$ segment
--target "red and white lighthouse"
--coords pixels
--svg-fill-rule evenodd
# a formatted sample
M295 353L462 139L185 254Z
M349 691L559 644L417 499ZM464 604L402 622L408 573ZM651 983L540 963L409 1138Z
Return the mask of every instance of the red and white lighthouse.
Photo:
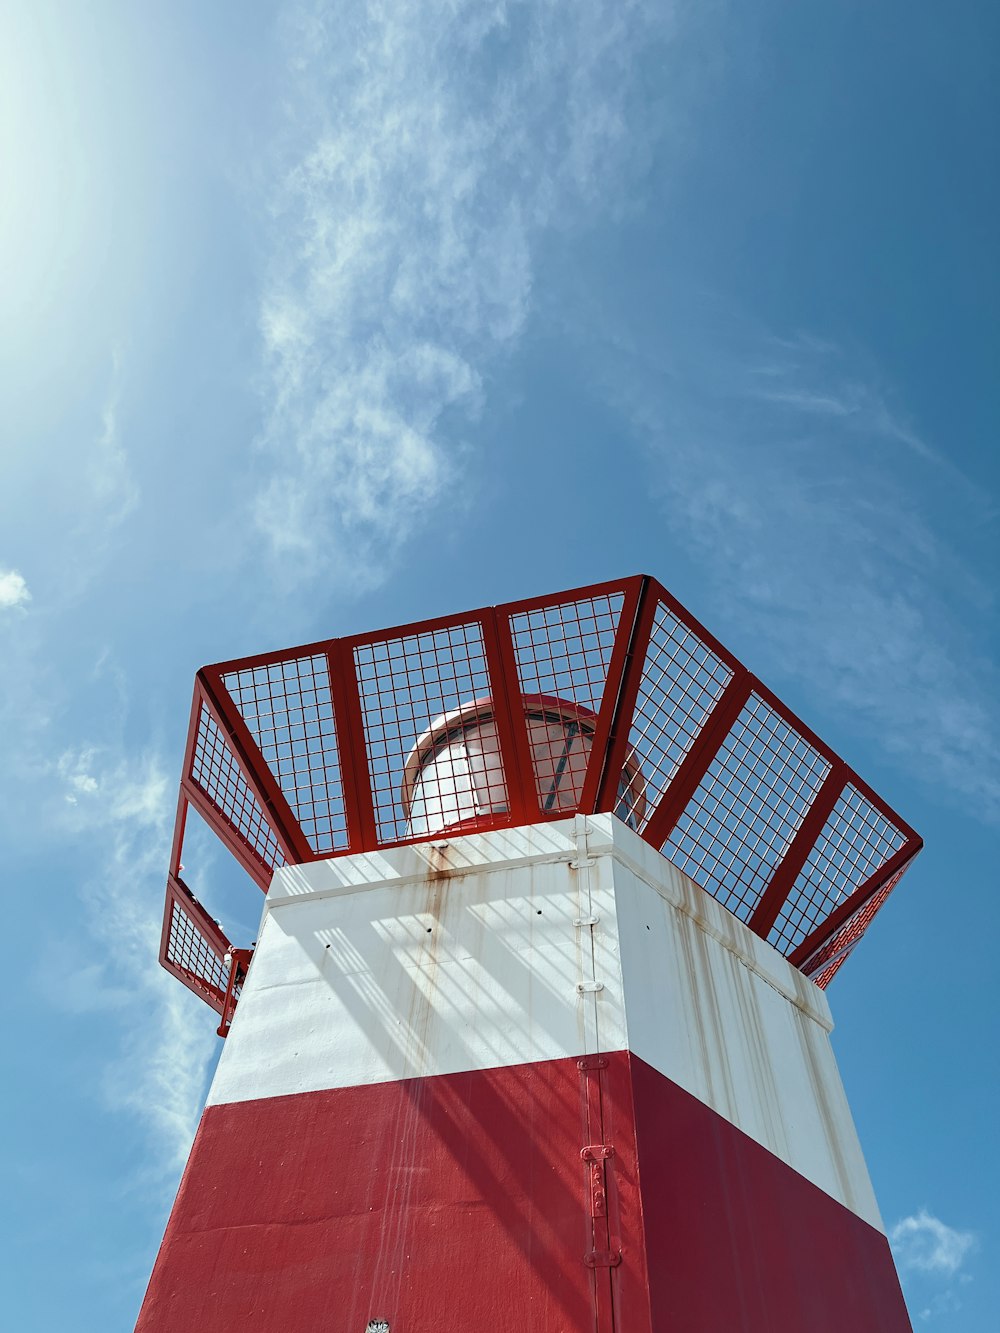
M142 1332L431 1333L444 1328L532 1333L901 1333L910 1325L828 1036L832 1023L824 991L921 845L913 830L652 579L635 579L218 665L198 673L167 894L162 963L219 1011L227 1039L138 1321ZM235 949L179 878L187 808L205 818L267 896L254 950Z

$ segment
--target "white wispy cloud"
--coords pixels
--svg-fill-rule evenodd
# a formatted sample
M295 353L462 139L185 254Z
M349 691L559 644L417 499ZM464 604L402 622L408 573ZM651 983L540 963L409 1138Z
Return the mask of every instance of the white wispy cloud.
M531 307L537 246L544 233L620 209L626 183L646 149L630 99L639 92L630 76L637 54L670 37L674 7L633 0L481 4L476 0L385 0L333 15L326 6L298 10L289 28L292 54L289 126L273 201L274 258L261 303L260 326L267 358L269 404L254 515L273 552L294 562L296 574L350 571L355 582L380 580L399 548L462 483L462 427L479 410L491 364L522 334Z
M129 539L126 522L141 501L141 490L123 428L123 402L126 390L125 362L121 350L115 346L110 347L107 383L95 388L94 399L86 418L79 424L72 461L65 465L69 481L64 491L63 510L48 528L49 536L41 557L44 564L44 591L46 608L56 614L78 606L93 590L105 572L113 554L124 549Z
M764 341L760 363L746 365L748 396L808 415L833 418L863 433L904 446L917 456L948 469L947 459L928 443L890 400L873 367L850 360L836 344L801 332L791 338L767 337Z
M104 745L88 745L65 751L56 762L56 772L65 787L65 800L75 806L82 800L89 803L80 811L82 820L89 826L103 825L118 826L133 824L139 828L162 832L168 812L168 781L156 753L145 753L131 757Z
M122 352L117 346L111 350L111 380L101 412L101 423L89 457L89 478L93 505L99 525L106 531L119 525L138 503L140 493L121 435L119 419L122 384Z
M15 569L0 570L0 610L22 607L32 598L24 577Z
M656 493L677 540L694 555L730 625L740 628L752 666L773 682L793 681L874 737L914 774L965 802L974 815L995 823L1000 817L1000 674L989 659L987 627L995 613L994 592L963 548L995 520L995 509L917 431L869 365L816 338L775 339L741 328L733 318L726 329L686 326L683 344L652 352L620 342L605 369L608 392L645 446Z
M902 1219L892 1227L889 1238L897 1265L903 1271L916 1271L948 1277L956 1276L976 1247L975 1233L952 1228L922 1207L915 1213Z
M917 1212L898 1221L889 1232L890 1245L912 1309L921 1322L926 1323L941 1315L954 1314L962 1308L962 1290L974 1279L967 1269L968 1261L978 1248L978 1239L974 1232L959 1230L948 1225L922 1207Z
M40 968L39 983L52 1002L73 1013L109 1012L120 1019L119 1045L104 1067L104 1089L110 1108L135 1115L145 1126L153 1149L149 1156L151 1185L173 1180L185 1160L201 1110L207 1067L215 1046L214 1027L202 1005L157 966L164 873L168 854L172 805L165 768L155 751L133 756L107 746L86 746L63 753L53 770L69 808L70 827L102 847L96 872L82 888L90 937L85 949L74 948L71 962L66 942L56 941ZM51 985L55 968L59 968L59 986Z

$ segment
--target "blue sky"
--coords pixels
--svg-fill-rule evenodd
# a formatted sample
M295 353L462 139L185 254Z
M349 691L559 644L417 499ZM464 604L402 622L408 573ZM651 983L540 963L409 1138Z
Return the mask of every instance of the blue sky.
M992 1333L1000 1300L996 1155L996 847L1000 808L997 641L998 497L996 70L1000 17L992 5L727 3L549 2L133 6L9 0L0 17L0 642L8 1089L2 1150L6 1319L17 1329L127 1330L136 1312L217 1052L213 1016L155 966L169 832L193 673L202 663L638 572L654 573L924 834L928 847L831 990L840 1063L917 1328ZM198 891L249 939L261 904L205 842L198 854Z

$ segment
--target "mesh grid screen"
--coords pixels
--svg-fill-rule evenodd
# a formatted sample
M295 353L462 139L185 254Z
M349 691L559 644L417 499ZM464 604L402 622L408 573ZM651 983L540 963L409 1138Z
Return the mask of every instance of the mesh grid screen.
M805 963L803 969L820 988L825 988L834 977L883 905L905 871L905 865L885 883L882 887L857 909L825 945Z
M356 646L354 652L371 777L376 826L380 841L391 842L407 837L407 817L399 798L405 761L421 736L442 716L471 701L489 698L492 694L479 621L470 621L456 626ZM470 798L499 811L507 808L506 784L498 763L483 772L482 783L470 797L472 781L460 735L456 743L443 750L437 766L439 781L450 776L453 782L452 821L466 817Z
M575 704L595 715L600 711L624 600L622 593L610 593L515 614L509 618L522 695L541 695ZM572 749L581 745L579 720L567 719L562 726L531 727L531 735L537 794L542 810L551 810L567 762L586 762L582 752L575 756ZM583 774L573 788L578 796Z
M600 709L623 604L622 594L609 594L511 615L510 623L522 693L547 695L581 705L596 714Z
M742 711L662 850L664 855L745 922L755 908L831 766L767 704L754 693Z
M224 737L204 703L199 713L197 737L192 762L191 776L227 821L265 864L273 869L286 863L276 838Z
M904 845L905 837L853 785L847 784L808 857L768 937L769 941L784 954L791 953L823 920L897 851Z
M324 656L310 656L235 672L222 679L297 819L311 848L318 853L329 853L349 847L340 761L327 662Z
M602 779L598 802L644 834L665 856L743 921L751 920L832 766L830 751L805 739L803 726L768 703L761 683L707 645L698 626L656 581L636 579L375 634L207 669L228 693L261 753L246 753L220 729L204 701L196 713L191 778L212 804L205 817L233 848L233 833L252 855L239 860L261 887L284 860L282 840L319 858L446 834L508 826L512 819L557 818L581 809L595 765L596 722L603 703L635 701L625 745L596 757ZM831 913L904 847L915 852L921 843L907 825L879 812L861 780L846 769L847 784L803 863L776 919L767 939L785 956L810 952ZM716 751L717 732L704 753L708 769L669 836L678 774L738 670L751 686L750 698ZM167 947L178 966L224 991L227 979L212 940L181 907L174 906ZM889 891L881 889L836 935L837 944L812 953L805 968L822 985L831 978ZM495 717L493 699L525 699L524 744L507 745L506 718ZM274 814L254 796L278 787L289 805ZM366 755L371 799L345 787L363 774ZM504 655L502 627L509 627L515 662ZM625 758L617 775L605 768L611 755ZM489 662L500 675L491 681L485 645L497 642ZM280 842L272 819L288 821ZM505 771L504 760L527 771Z
M224 996L228 982L228 973L222 954L210 945L178 900L174 897L171 901L171 911L166 953L166 958L176 966L184 970L195 981L204 983Z
M646 787L647 808L639 829L643 828L734 674L663 602L658 604L640 683L629 738L629 748L639 760Z

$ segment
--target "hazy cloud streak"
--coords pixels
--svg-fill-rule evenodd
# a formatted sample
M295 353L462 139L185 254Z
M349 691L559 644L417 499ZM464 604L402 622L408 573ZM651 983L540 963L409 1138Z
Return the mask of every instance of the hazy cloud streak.
M144 1123L152 1146L150 1184L173 1179L185 1161L200 1113L208 1062L215 1047L213 1027L201 1005L157 965L162 911L162 883L168 856L171 806L168 781L159 756L151 752L132 758L106 747L90 746L64 753L56 766L72 829L98 836L106 848L97 873L82 889L88 912L89 947L76 953L74 967L56 949L47 966L60 966L59 986L49 986L44 971L40 981L53 1002L73 1012L118 1011L123 1025L121 1044L104 1069L104 1092L112 1109L131 1113Z
M122 371L122 356L118 347L112 349L112 375L111 384L101 412L101 426L91 456L89 477L94 505L98 514L100 523L105 530L118 526L139 502L139 489L132 473L127 453L121 440L119 423Z
M746 331L733 338L731 319L724 334L688 323L683 344L651 351L620 346L605 370L608 392L645 446L673 537L696 557L730 623L742 629L752 666L775 682L792 681L837 710L840 720L864 727L915 774L964 798L978 818L1000 821L1000 678L975 630L995 614L993 593L962 549L971 532L991 522L992 505L923 440L870 370L829 345L810 338L777 339ZM957 515L959 541L948 537L948 513Z
M531 307L536 244L548 229L607 214L642 150L632 111L630 66L656 36L668 36L672 7L592 0L572 5L389 0L386 4L298 10L293 32L291 121L274 203L274 257L259 316L269 375L267 424L261 443L265 462L253 512L275 555L291 558L296 574L349 571L361 583L380 580L403 541L425 524L433 507L462 480L462 426L479 408L491 362L521 334Z

